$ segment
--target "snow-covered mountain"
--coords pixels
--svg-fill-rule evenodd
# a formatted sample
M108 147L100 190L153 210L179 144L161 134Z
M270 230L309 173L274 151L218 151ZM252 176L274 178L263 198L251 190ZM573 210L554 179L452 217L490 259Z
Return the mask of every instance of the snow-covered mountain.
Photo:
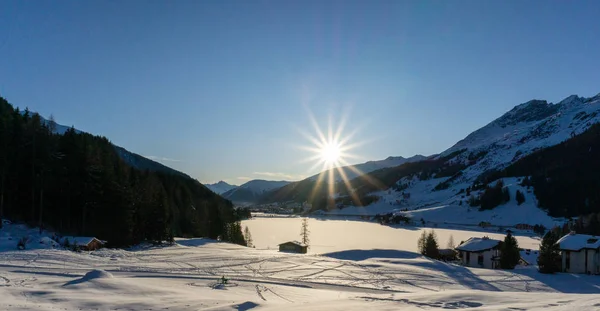
M370 161L359 164L340 167L325 171L307 178L310 180L317 180L320 175L324 174L323 181L328 182L330 177L329 176L330 172L334 174L334 180L337 182L342 180L344 175L349 180L370 172L385 168L394 167L407 163L421 161L427 159L428 157L421 155L414 155L414 156L407 158L400 156L391 156L382 160Z
M466 151L457 156L453 161L471 165L463 171L463 180L470 180L489 170L498 170L523 157L539 149L555 145L585 131L592 125L600 121L600 93L594 97L585 98L574 95L568 97L555 105L542 100L533 100L517 106L494 121L472 133L438 156L442 157L461 150Z
M540 100L534 100L518 105L500 117L472 133L439 155L373 171L360 178L355 178L349 185L339 182L334 187L335 193L331 194L326 185L318 185L307 181L286 187L274 194L270 201L300 200L311 200L305 193L316 193L320 201L314 201L313 207L329 209L328 213L339 214L378 214L404 210L406 214L415 219L423 218L427 221L448 222L475 224L484 221L502 225L514 225L518 223L543 224L550 225L560 220L547 216L545 211L539 209L538 200L532 189L521 184L524 176L511 174L504 178L498 173L521 159L529 159L534 153L576 138L583 133L587 133L593 125L600 122L600 94L590 98L585 98L573 95L555 104ZM483 188L466 191L479 181L494 181L501 177L512 199L491 210L480 212L478 207L471 207L467 200L472 197L477 197L483 193ZM525 202L518 204L515 199L517 189L526 196ZM325 195L334 199L335 206L323 199ZM561 161L555 161L556 165L560 165ZM358 196L361 202L355 202Z
M229 184L228 183L223 181L219 181L219 182L212 184L206 184L204 185L212 191L218 194L222 194L228 191L238 187L237 185L233 185Z
M223 193L222 194L223 197L230 200L235 203L239 204L243 204L254 203L259 197L267 192L275 189L280 188L291 183L288 181L272 181L256 179L257 180L251 180L241 185Z

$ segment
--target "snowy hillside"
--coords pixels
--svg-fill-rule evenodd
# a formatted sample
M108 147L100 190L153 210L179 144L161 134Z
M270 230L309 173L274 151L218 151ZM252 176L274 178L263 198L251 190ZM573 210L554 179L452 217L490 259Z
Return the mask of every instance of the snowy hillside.
M408 158L406 158L399 156L395 157L391 156L383 160L371 161L359 164L340 167L325 171L308 178L310 180L317 180L321 174L326 174L322 181L328 182L330 179L329 174L334 173L334 180L337 182L342 180L342 176L346 176L347 179L353 179L363 174L385 168L393 167L408 163L420 161L427 159L427 157L422 155L416 155ZM339 172L340 170L344 173L343 174Z
M222 194L228 191L238 187L239 186L229 184L223 181L219 181L219 182L212 184L206 184L204 185L212 191L218 194Z
M573 95L556 104L552 104L539 100L533 100L515 107L504 115L478 130L472 133L447 150L439 155L444 156L462 150L467 150L452 160L458 163L476 162L463 171L463 180L470 180L491 169L500 169L534 151L542 148L555 145L585 131L592 125L600 121L600 94L590 98L584 98Z
M423 219L432 224L452 223L456 224L475 225L483 221L499 226L514 226L518 224L542 224L547 227L562 223L565 219L555 219L548 216L546 211L539 209L533 190L520 185L521 178L504 178L504 186L510 193L510 201L491 210L479 211L479 207L469 207L469 197L478 197L483 191L473 191L467 195L465 191L483 176L502 169L537 150L558 144L584 132L600 121L600 94L591 98L571 96L556 104L535 100L519 105L482 128L472 133L452 147L432 159L431 164L424 164L424 171L406 173L390 185L389 178L385 182L390 189L383 191L374 190L368 194L378 198L377 202L364 207L347 205L328 211L328 214L356 215L401 212L417 220ZM518 206L515 197L517 189L525 195L525 202ZM368 185L357 178L353 184L356 190ZM380 176L386 176L386 172L370 176L376 179Z

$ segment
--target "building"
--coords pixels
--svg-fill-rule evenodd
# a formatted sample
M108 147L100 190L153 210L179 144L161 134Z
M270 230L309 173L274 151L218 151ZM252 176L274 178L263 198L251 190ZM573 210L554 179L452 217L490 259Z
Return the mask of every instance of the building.
M495 269L500 268L499 262L500 252L500 246L503 241L492 239L486 237L480 238L472 237L455 248L459 253L460 261L462 265L472 267L486 268Z
M581 234L576 234L573 232L566 235L557 241L557 243L561 252L561 271L566 272L573 273L600 274L600 237Z
M107 243L94 237L77 237L69 236L62 239L62 243L63 245L71 247L75 244L80 250L87 251L92 251L103 247Z
M455 261L457 258L457 251L453 249L439 249L439 251L440 259L443 261Z
M303 254L307 253L308 245L302 243L297 241L290 241L280 244L279 245L279 251L282 252L288 252L303 253Z

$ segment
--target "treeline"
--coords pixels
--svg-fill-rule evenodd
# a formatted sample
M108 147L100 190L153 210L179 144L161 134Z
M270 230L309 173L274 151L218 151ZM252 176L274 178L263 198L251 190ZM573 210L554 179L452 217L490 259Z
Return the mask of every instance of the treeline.
M174 236L220 238L242 244L241 228L237 222L240 218L233 209L232 203L215 194L195 180L178 174L136 169L122 160L114 146L106 138L78 132L71 128L62 135L54 134L56 124L52 119L45 121L37 114L13 108L5 99L0 97L0 219L5 217L66 234L94 236L108 241L110 246L124 246L146 241L158 242L172 240Z
M550 215L556 217L570 217L600 213L600 173L600 124L595 124L586 131L558 145L543 149L524 157L511 165L501 172L496 172L492 179L511 176L530 176L526 181L528 185L532 185L540 207L547 209Z

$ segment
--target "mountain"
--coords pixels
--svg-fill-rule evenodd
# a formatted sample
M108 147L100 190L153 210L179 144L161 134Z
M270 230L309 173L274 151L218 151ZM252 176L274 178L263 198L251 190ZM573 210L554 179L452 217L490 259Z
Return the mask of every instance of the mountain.
M238 187L231 189L221 194L223 197L237 204L247 204L256 203L261 196L270 191L275 190L291 183L288 181L274 181L260 180L258 179L249 181L243 184Z
M344 178L349 180L370 172L384 168L393 167L407 163L421 161L427 159L427 157L422 155L417 155L407 158L400 156L395 157L391 156L383 160L371 161L359 164L334 168L309 177L310 180L318 180L321 175L324 182L329 182L330 178L330 174L333 174L333 179L337 182L343 180Z
M204 185L212 191L218 194L222 194L228 191L238 187L239 186L229 184L223 181L219 181L219 182L212 184L206 184Z
M572 95L555 104L540 100L534 100L521 104L469 135L438 155L421 160L371 171L353 179L347 184L338 181L332 188L324 183L319 185L313 179L291 184L270 193L262 198L262 202L293 201L308 201L313 204L313 209L321 209L334 214L377 214L403 210L413 218L444 222L478 223L483 220L510 226L518 222L553 224L557 221L546 213L557 217L575 215L596 210L592 206L600 205L600 198L580 189L588 189L597 182L593 177L586 177L587 183L580 180L579 189L568 187L576 203L568 205L566 199L550 198L549 193L559 193L552 185L567 186L562 182L551 183L551 176L573 181L577 178L571 174L567 179L565 168L584 170L582 165L572 161L579 158L581 163L590 163L589 168L595 168L590 162L596 146L590 137L595 137L595 126L600 120L600 94L590 98ZM481 205L480 200L493 196L493 186L500 181L501 189L506 189L508 200L495 200L493 206ZM539 189L531 189L522 184L525 176L534 176ZM525 202L519 203L514 199L518 191L525 194ZM583 145L589 148L587 155L582 155ZM562 207L557 207L553 201L562 202ZM562 146L560 151L550 151ZM549 166L539 166L544 162Z
M155 242L172 241L174 236L201 236L215 238L220 237L226 241L244 244L242 233L237 221L241 218L230 201L224 199L185 174L114 145L107 138L96 136L59 125L27 110L21 112L0 96L0 198L0 227L4 217L45 228L51 228L61 233L96 237L108 241L109 245L117 247L130 245L145 241Z

